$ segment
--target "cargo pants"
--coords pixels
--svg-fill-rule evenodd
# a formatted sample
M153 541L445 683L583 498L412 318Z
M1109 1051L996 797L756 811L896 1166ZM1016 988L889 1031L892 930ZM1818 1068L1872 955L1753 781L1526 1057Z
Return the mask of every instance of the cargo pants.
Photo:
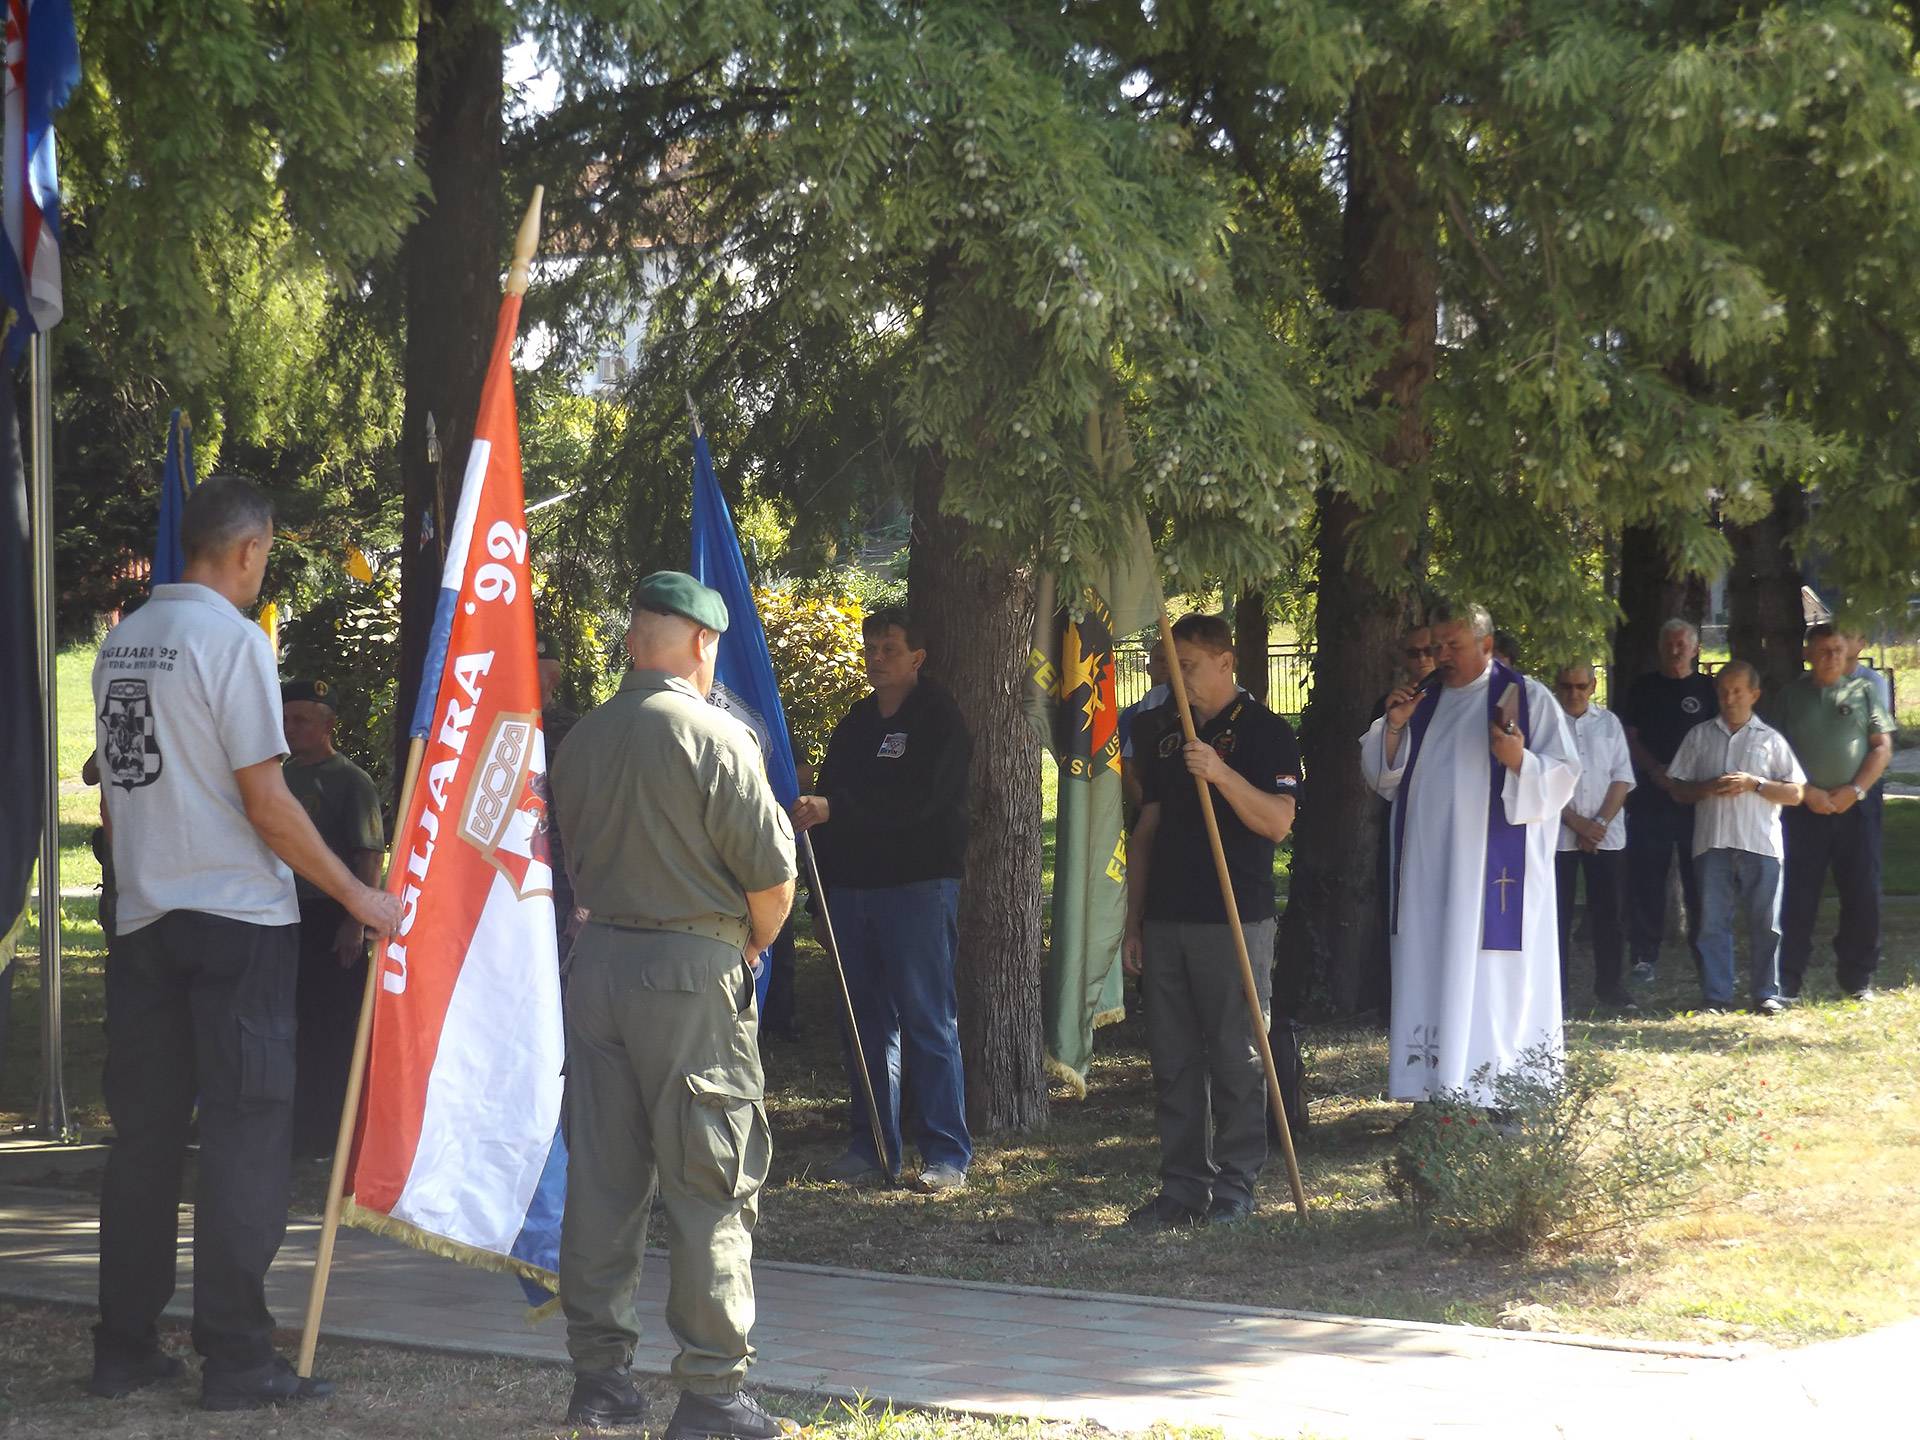
M682 1388L712 1395L738 1391L753 1354L748 1337L755 1317L750 1238L771 1156L752 979L739 951L704 937L588 925L575 942L567 991L569 1158L559 1277L570 1354L577 1372L628 1365L640 1332L634 1302L656 1187L664 1210L669 1256L668 1326L680 1349L672 1373Z

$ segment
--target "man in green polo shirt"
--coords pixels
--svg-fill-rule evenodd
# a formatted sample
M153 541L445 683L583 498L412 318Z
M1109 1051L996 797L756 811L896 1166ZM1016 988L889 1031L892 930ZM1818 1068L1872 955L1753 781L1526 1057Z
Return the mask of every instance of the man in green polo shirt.
M633 1303L656 1184L671 1238L667 1321L680 1349L672 1370L683 1391L664 1440L768 1440L798 1428L766 1413L740 1388L754 1353L747 1337L754 1317L750 1238L771 1154L755 1014L754 960L779 933L792 903L796 870L792 825L772 794L757 741L747 726L707 703L727 611L721 596L680 572L656 572L636 588L626 646L634 667L615 697L580 720L556 754L551 784L578 903L590 916L573 945L567 996L569 1160L559 1279L576 1379L567 1419L587 1426L640 1424L647 1408L628 1371L639 1332Z
M297 1019L296 1070L293 1116L293 1154L299 1158L331 1159L335 1145L366 978L367 952L361 924L310 881L294 877L300 914L300 953L295 1005ZM379 793L371 777L333 746L339 694L326 680L293 680L282 685L283 722L289 753L282 770L288 790L299 801L328 847L364 885L376 885L385 840Z
M1772 721L1789 741L1808 777L1803 804L1783 812L1785 851L1782 908L1781 986L1784 999L1798 998L1810 962L1815 915L1830 871L1839 894L1839 921L1834 943L1837 977L1843 992L1855 999L1869 998L1880 957L1881 851L1882 794L1877 785L1890 759L1894 723L1867 677L1849 674L1848 640L1831 624L1819 624L1808 630L1806 652L1809 669L1782 689Z

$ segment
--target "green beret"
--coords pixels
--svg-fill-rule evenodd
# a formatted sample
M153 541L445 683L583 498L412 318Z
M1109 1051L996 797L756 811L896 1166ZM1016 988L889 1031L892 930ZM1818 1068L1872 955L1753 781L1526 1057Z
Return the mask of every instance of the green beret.
M675 571L657 571L640 581L633 594L633 609L679 615L717 633L724 633L729 627L728 611L721 596L686 573Z
M321 704L338 713L339 697L334 687L324 680L304 679L285 682L282 687L282 703L308 702Z

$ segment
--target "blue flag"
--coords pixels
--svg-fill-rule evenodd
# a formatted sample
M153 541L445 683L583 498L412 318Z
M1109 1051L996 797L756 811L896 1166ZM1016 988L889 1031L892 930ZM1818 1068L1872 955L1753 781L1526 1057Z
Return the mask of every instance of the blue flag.
M190 422L184 420L180 410L176 409L171 414L159 507L156 541L150 585L179 583L184 569L184 558L180 529L185 504L196 483Z
M696 426L693 432L694 464L691 575L720 594L728 609L729 628L720 638L711 702L746 723L759 737L771 786L782 807L791 809L799 790L790 737L766 641L732 518L714 472L707 441ZM764 1007L772 967L764 955L757 981L760 1005Z

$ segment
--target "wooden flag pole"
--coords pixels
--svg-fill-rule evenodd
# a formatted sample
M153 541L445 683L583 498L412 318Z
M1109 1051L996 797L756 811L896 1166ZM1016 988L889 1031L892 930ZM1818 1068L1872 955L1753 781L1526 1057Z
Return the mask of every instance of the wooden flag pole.
M344 1202L345 1174L361 1100L370 1039L379 966L375 957L369 961L329 1180L325 1207L295 1371L302 1378L311 1378L329 1275ZM544 187L536 185L516 237L514 254L504 291L518 297L526 293L539 237ZM411 742L395 817L395 837L409 814L424 754L425 738L416 738ZM395 845L390 851L382 888L389 886L394 864L403 847Z
M1271 1109L1278 1127L1290 1185L1298 1216L1306 1218L1307 1204L1264 1013L1258 995L1257 985L1238 912L1208 781L1195 774L1194 779L1242 979L1256 1043L1264 1065ZM1177 648L1162 596L1158 611L1158 626L1176 706L1186 741L1192 744L1198 737L1178 658Z
M858 1030L857 1017L832 927L826 894L809 834L803 831L798 837L800 851L805 863L811 889L818 907L819 937L834 966L849 1039L864 1097L879 1164L891 1183L898 1183L899 1173L887 1150L876 1098Z

